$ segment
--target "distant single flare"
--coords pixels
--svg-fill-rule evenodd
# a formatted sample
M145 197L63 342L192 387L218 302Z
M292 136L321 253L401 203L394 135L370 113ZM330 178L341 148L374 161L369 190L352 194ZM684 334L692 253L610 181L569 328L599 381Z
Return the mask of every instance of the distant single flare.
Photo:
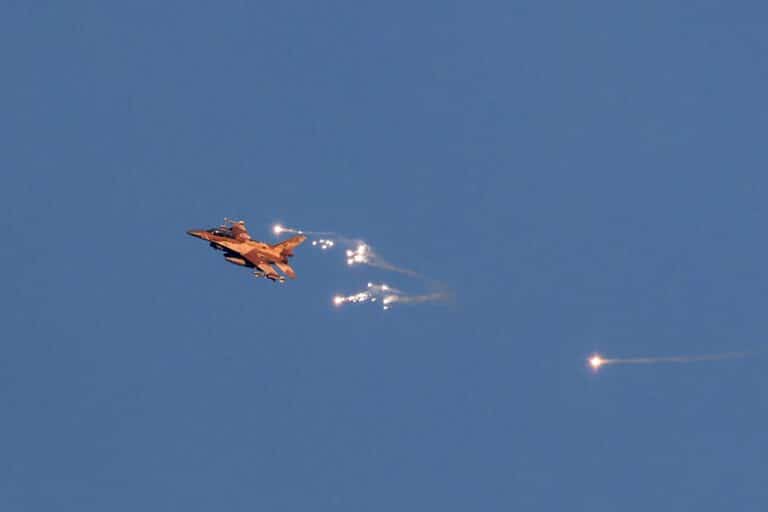
M746 352L733 352L729 353L706 355L678 356L658 357L620 358L605 358L598 354L594 354L588 358L588 365L596 372L604 365L615 364L650 364L673 363L684 363L704 361L714 361L747 357L750 354Z
M600 356L596 354L596 355L591 356L589 359L589 363L593 370L597 371L605 362L605 360Z

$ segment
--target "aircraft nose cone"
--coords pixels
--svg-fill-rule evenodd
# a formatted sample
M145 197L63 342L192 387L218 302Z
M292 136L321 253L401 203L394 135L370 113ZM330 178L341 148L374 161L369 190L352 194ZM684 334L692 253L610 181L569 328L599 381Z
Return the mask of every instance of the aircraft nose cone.
M200 230L187 230L187 234L196 238L202 238Z

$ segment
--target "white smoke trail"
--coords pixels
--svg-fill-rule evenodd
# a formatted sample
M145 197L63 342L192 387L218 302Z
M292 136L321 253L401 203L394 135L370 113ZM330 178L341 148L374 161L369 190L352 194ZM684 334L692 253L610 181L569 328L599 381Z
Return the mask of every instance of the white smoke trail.
M751 355L746 352L731 352L729 353L707 355L687 355L679 356L657 357L616 358L604 358L597 354L590 357L588 361L591 367L596 370L605 365L614 364L652 364L675 363L685 363L703 361L715 361L728 359L743 358Z
M302 234L321 236L335 236L336 234L332 232L328 232L306 231L302 230L283 226L280 224L275 224L273 227L273 232L275 235L279 235L283 233Z
M379 254L374 250L372 246L359 239L353 239L334 232L322 231L308 231L284 226L280 224L273 225L273 234L278 235L282 233L303 234L327 237L312 242L312 245L325 251L331 249L337 244L346 248L345 254L347 265L351 266L358 265L365 265L399 273L413 277L422 278L422 276L415 271L395 265L387 261Z
M422 276L416 272L402 267L399 267L383 259L370 245L360 241L353 241L348 239L340 238L347 246L354 245L354 249L346 249L347 264L351 266L359 264L362 264L381 269L396 272L413 277L421 278Z
M383 310L389 310L395 303L408 304L416 304L420 303L444 301L449 299L450 295L444 292L438 292L421 295L410 295L402 291L383 283L382 284L368 283L367 288L362 291L346 296L338 295L333 298L333 305L340 306L347 303L370 303L381 302Z

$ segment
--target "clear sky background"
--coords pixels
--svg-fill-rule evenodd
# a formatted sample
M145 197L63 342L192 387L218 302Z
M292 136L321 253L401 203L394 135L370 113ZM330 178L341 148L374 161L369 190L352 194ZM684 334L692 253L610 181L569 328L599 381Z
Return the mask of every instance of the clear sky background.
M765 511L768 507L768 361L766 355L768 129L768 9L763 2L506 2L306 2L4 1L0 7L0 319L0 509L4 511L164 511L623 510ZM416 294L426 289L421 281L372 269L346 267L343 255L301 246L293 262L300 278L283 286L257 280L184 232L219 224L225 216L245 219L254 237L270 240L272 222L363 237L391 261L438 279L456 293L454 303L398 307L387 313L369 304L333 309L331 297L382 280ZM754 352L748 359L682 364L608 367L595 376L584 365L593 350L616 357Z

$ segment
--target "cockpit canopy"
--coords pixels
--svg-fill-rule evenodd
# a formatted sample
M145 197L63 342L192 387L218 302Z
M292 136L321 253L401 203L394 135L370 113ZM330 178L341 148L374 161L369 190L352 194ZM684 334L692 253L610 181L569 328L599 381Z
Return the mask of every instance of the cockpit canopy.
M208 229L207 232L215 235L239 241L247 241L251 240L250 236L247 231L244 221L233 221L229 219L225 219L225 224L215 228Z
M207 232L217 236L225 237L234 239L235 237L230 228L224 227L220 227L216 228L213 228L206 230Z

